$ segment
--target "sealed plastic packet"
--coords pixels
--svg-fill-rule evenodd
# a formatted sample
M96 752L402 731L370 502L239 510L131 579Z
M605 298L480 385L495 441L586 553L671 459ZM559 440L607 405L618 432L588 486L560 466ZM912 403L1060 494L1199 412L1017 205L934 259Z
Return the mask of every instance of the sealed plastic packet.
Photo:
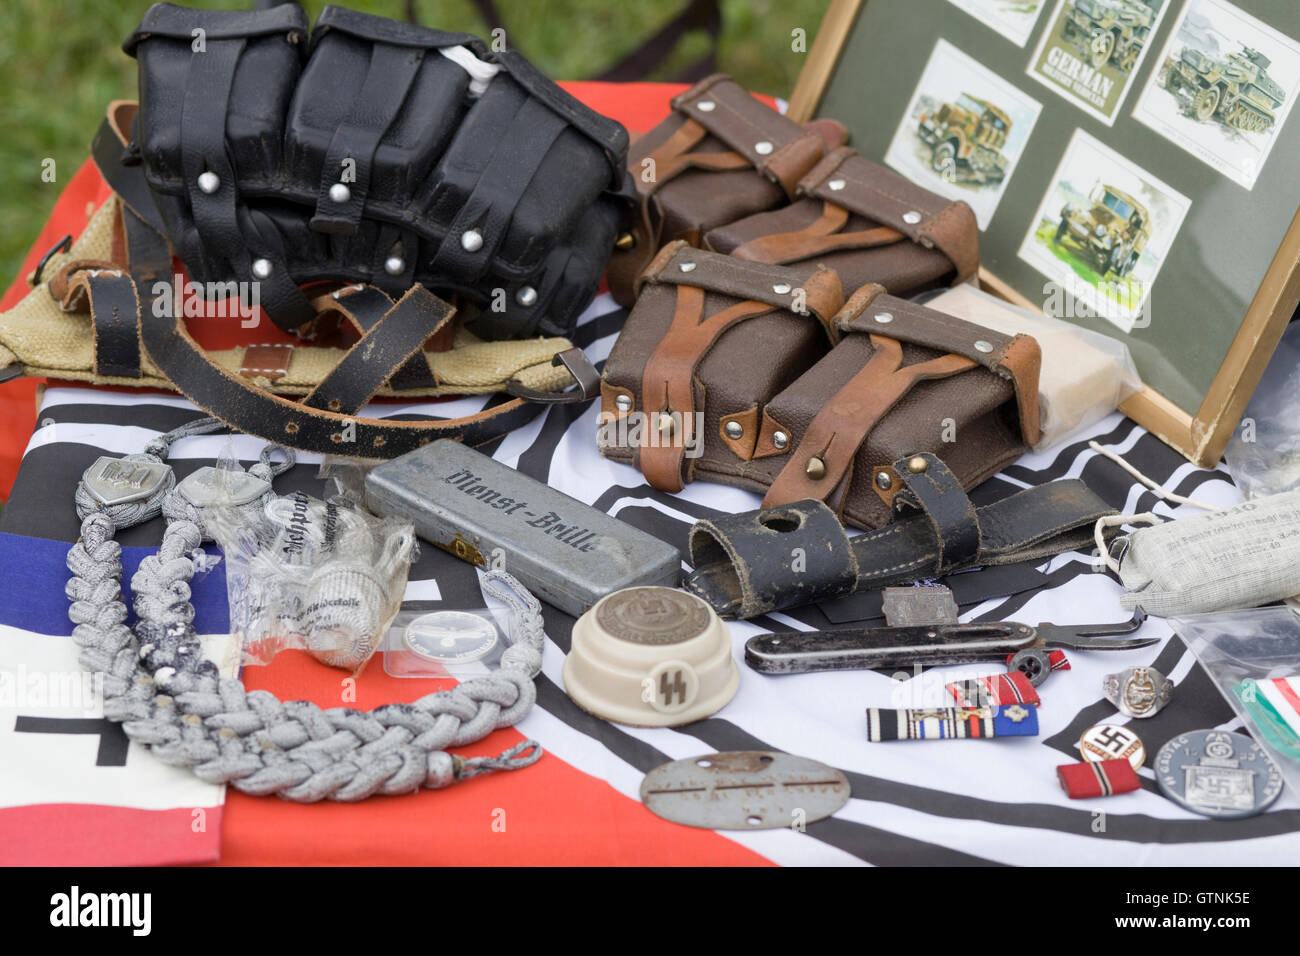
M282 496L267 496L258 508L219 508L207 519L211 533L226 553L231 626L242 642L244 663L267 664L282 648L304 649L328 665L357 672L373 654L400 606L417 543L409 520L376 518L339 495L326 502L298 492Z
M1107 566L1116 572L1127 591L1119 600L1128 610L1140 606L1151 614L1164 617L1262 606L1300 593L1300 490L1258 499L1225 508L1172 494L1093 441L1090 445L1167 500L1206 509L1207 514L1167 521L1152 513L1113 516L1098 520L1095 537L1098 549ZM1102 533L1106 525L1155 524L1116 538L1107 547Z
M1300 795L1300 617L1289 607L1275 607L1173 617L1169 622L1196 657L1235 712L1278 767L1296 795Z
M540 603L517 579L500 569L484 569L479 571L482 588L493 607L450 610L435 602L406 602L396 616L383 643L384 669L389 676L416 678L453 678L460 681L487 675L497 670L510 647L540 640L545 631Z

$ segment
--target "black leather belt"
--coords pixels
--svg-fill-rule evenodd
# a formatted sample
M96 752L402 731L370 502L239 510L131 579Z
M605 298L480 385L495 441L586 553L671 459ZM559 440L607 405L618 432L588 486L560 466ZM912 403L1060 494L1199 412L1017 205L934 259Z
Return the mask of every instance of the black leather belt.
M686 578L685 587L710 603L722 615L744 619L853 593L943 574L965 567L1008 564L1091 547L1096 519L1117 513L1079 480L1070 478L1026 489L997 502L976 509L950 470L929 453L900 460L893 466L906 485L895 498L896 520L884 527L850 539L830 508L815 499L695 523L690 533L689 546L694 571Z

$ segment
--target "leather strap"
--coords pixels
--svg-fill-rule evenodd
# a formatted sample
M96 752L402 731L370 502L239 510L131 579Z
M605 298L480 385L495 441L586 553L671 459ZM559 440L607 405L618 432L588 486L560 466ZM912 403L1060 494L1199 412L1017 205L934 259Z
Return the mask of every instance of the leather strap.
M885 331L896 331L900 339L935 350L964 356L1012 383L1023 436L1027 445L1037 444L1040 437L1040 413L1038 399L1038 380L1041 363L1041 351L1036 340L1028 335L1010 336L895 296L884 295L861 298L855 294L833 320L833 333L877 332L883 329L877 315L888 313L892 318Z
M454 308L417 284L376 322L365 333L340 361L302 401L302 406L353 415L416 353L421 350L424 342L450 321L455 312Z
M981 536L975 507L967 496L955 475L932 453L924 453L908 459L905 465L895 464L894 468L906 489L894 497L895 508L911 505L920 509L931 523L938 555L936 573L944 574L970 563L979 551Z
M871 248L891 244L904 238L903 234L892 228L885 226L845 233L839 231L847 223L850 213L846 210L828 201L823 203L823 210L819 217L801 230L762 236L749 241L730 251L732 256L755 261L784 264L808 259L838 251Z
M923 512L901 514L888 526L850 539L827 506L820 501L805 501L747 513L697 522L690 532L690 551L694 569L683 585L710 603L721 615L748 618L839 596L935 576L946 569L1016 563L1050 556L1075 549L1090 549L1095 520L1117 513L1077 479L1060 480L1024 490L973 511L973 520L964 515L970 503L949 472L942 498L926 493L918 500ZM814 551L821 580L809 577ZM977 547L970 551L971 520L977 534ZM894 464L895 471L906 471L908 458ZM855 567L856 580L847 581L845 569ZM948 472L937 459L928 470ZM802 516L800 521L789 521L792 512Z
M639 465L649 483L660 490L678 492L684 487L683 465L686 448L694 446L694 377L697 366L724 332L739 322L775 311L771 305L754 301L743 301L708 317L704 316L705 291L685 285L677 287L676 308L669 330L648 361L642 378L642 401L645 412L661 417L650 421L648 428L657 430L640 449ZM669 427L660 427L660 421L670 422Z
M369 68L343 122L334 131L323 162L315 212L309 226L317 232L347 235L355 231L363 215L375 152L402 105L423 63L424 51L377 42L372 48ZM355 179L346 182L351 196L345 203L338 203L330 198L330 188L339 182L347 159L355 163Z
M338 412L272 395L211 361L185 329L176 306L155 308L153 284L171 270L171 258L164 238L128 209L122 212L131 259L131 277L89 269L69 277L65 308L73 308L84 298L95 312L96 304L114 303L121 313L126 304L124 283L132 283L141 343L160 372L195 404L237 430L304 450L376 458L394 457L439 438L450 438L480 446L526 423L540 412L544 405L517 397L468 417L433 421L391 421L353 417L341 410L364 402L452 312L450 307L416 284L340 363L355 371L355 387L352 373L327 376L309 398L319 405L338 401ZM380 342L379 332L386 327L399 330L392 343ZM573 401L592 397L585 391ZM374 350L363 347L372 340Z
M694 120L686 119L678 129L646 157L629 164L638 193L644 198L653 194L665 184L688 169L702 169L712 171L727 171L752 167L750 161L739 153L731 151L695 152L688 151L708 135L708 130ZM648 177L641 174L648 158L653 175Z
M141 378L140 349L137 330L140 307L134 280L118 270L83 269L64 279L63 285L65 308L78 310L84 303L91 315L94 340L94 374L105 377ZM100 280L93 287L77 278L92 275Z
M364 287L344 290L314 300L313 305L318 311L318 315L334 312L340 314L362 337L379 323L393 307L395 300L378 288ZM392 374L388 382L395 389L430 389L436 387L438 383L419 349ZM448 327L445 321L439 328L445 331Z
M725 256L691 248L679 241L661 251L643 277L648 282L677 285L674 312L668 331L648 359L641 380L641 409L652 416L637 461L649 484L661 490L675 492L684 488L685 449L695 446L695 371L725 331L743 321L792 307L796 290L803 289L806 312L825 323L841 303L837 276L820 267L809 276L743 263ZM704 315L707 292L722 293L742 300L709 316Z
M889 227L926 247L936 248L952 261L956 274L954 283L963 281L977 271L979 263L977 223L972 209L964 202L951 202L866 159L847 146L829 152L798 184L798 194L832 202L873 221Z
M141 336L145 348L159 369L187 398L234 429L303 450L375 458L392 458L439 438L451 438L478 446L523 425L537 415L543 406L517 398L464 418L436 421L389 421L361 418L312 408L260 390L236 375L210 362L172 310L168 308L161 317L148 310L142 315ZM419 297L431 295L417 285L407 295Z
M510 224L515 207L545 159L552 145L566 128L565 120L537 99L529 98L523 102L491 158L483 169L472 193L456 215L429 266L431 271L460 277L461 281L475 281L487 273ZM470 229L478 230L482 240L478 248L470 252L462 246L462 236Z
M879 421L919 381L949 377L976 367L976 362L962 356L950 354L908 366L902 366L902 347L896 339L871 333L872 354L862 369L840 388L812 420L789 460L770 486L763 500L764 508L808 498L826 500L835 494L839 502L833 505L838 515L853 477L853 463L862 444Z
M577 383L577 389L561 393L545 393L532 389L513 380L506 383L505 391L513 396L544 404L568 404L589 400L601 394L601 375L580 348L574 347L555 354L552 359L552 366L564 366Z
M227 153L225 135L228 104L236 67L247 41L242 37L206 42L205 52L190 54L179 133L186 189L208 274L229 274L246 281L251 277L249 249L239 230L236 203L238 193L235 172ZM199 187L200 176L208 172L215 174L219 183L211 194Z
M662 248L640 276L637 292L647 283L688 285L739 298L765 302L774 308L790 310L801 303L802 309L829 329L844 300L838 274L822 266L804 266L793 269L735 259L730 256L691 247L680 239Z
M780 186L792 200L796 195L800 180L825 154L825 143L817 131L807 129L762 103L725 75L718 74L702 81L672 100L674 110L695 121L746 159L749 165Z

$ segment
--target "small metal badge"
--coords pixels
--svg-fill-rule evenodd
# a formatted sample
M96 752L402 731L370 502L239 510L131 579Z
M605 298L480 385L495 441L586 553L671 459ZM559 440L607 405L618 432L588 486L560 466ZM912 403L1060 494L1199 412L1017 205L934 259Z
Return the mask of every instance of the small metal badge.
M113 506L150 498L164 487L172 470L166 463L122 459L109 456L101 456L83 473L82 482L94 499L107 506Z
M1152 717L1167 705L1172 698L1174 685L1153 667L1143 666L1127 667L1117 674L1106 675L1103 682L1103 695L1123 714L1132 718L1145 718Z
M204 466L189 475L178 484L177 491L192 504L201 508L221 506L241 506L255 501L271 489L271 483L247 472Z
M741 751L712 754L675 761L653 769L644 779L639 793L645 806L655 814L674 823L711 829L760 830L802 826L832 815L846 803L850 795L850 785L843 773L815 760L777 752Z
M1192 811L1210 817L1224 819L1248 817L1262 812L1277 798L1283 787L1283 777L1263 749L1255 742L1244 735L1216 730L1203 730L1183 734L1167 742L1157 754L1154 769L1159 786L1166 797Z
M491 622L473 613L461 611L440 611L423 615L407 625L403 638L407 648L421 658L443 664L466 663L482 659L496 646L498 638L497 629Z
M1115 759L1127 760L1135 770L1141 767L1145 760L1145 751L1143 743L1133 731L1123 725L1102 723L1085 730L1078 743L1082 758L1086 761L1093 762Z
M892 587L883 589L883 610L887 625L892 627L921 626L936 624L956 624L958 620L958 607L950 589L943 586L919 586L915 587Z

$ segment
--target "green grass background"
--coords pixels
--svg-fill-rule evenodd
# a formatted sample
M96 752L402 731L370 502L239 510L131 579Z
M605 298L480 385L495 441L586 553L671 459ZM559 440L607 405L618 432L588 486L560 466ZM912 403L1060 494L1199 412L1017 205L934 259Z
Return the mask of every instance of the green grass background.
M88 145L110 99L136 97L135 62L119 49L149 5L145 0L3 0L6 23L0 31L0 75L5 79L0 105L4 134L0 139L0 277L14 277L62 187L88 156ZM556 79L588 79L613 65L675 16L686 0L497 0L497 8L507 28L507 42ZM806 56L791 50L792 29L803 28L810 44L825 9L827 0L722 0L723 32L719 47L719 68L755 91L788 97ZM488 29L469 0L415 0L414 6L423 25L485 35ZM708 39L701 33L686 35L669 61L649 78L666 79L707 52ZM407 3L402 0L347 0L343 5L375 14L404 19ZM42 162L49 157L55 161L56 181L42 182ZM242 0L207 0L205 7L246 8ZM312 21L324 3L303 3Z

